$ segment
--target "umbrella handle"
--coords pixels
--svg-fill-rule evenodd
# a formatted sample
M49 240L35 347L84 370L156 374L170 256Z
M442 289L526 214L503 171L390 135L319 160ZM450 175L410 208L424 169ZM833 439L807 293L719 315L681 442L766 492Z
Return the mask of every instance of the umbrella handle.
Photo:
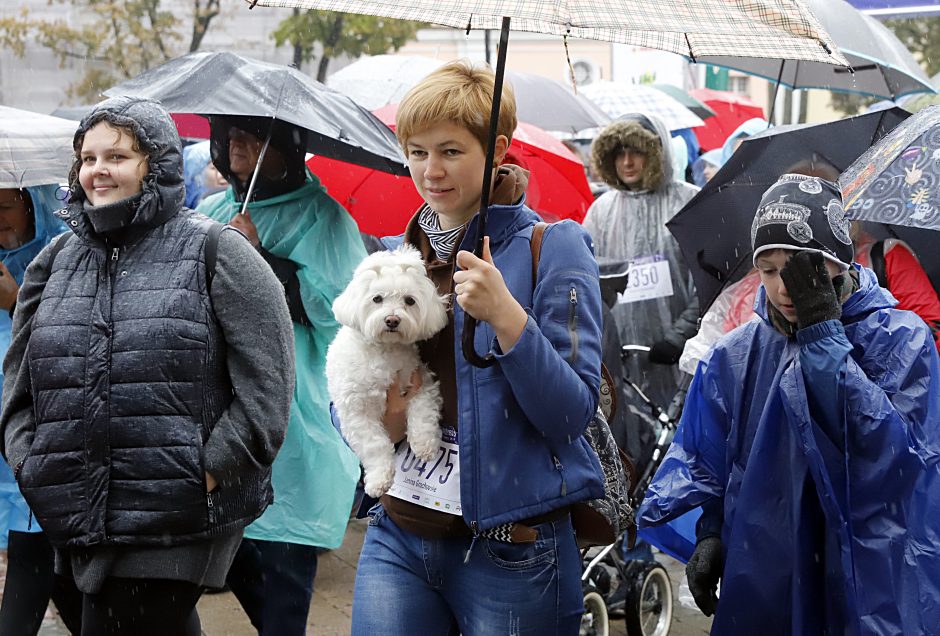
M484 167L483 183L481 197L481 208L479 214L476 239L473 253L482 259L486 226L486 218L489 203L495 157L495 144L497 135L501 96L505 71L506 53L508 42L510 18L503 16L502 21L494 85L487 149ZM486 368L495 364L495 357L489 352L483 358L476 353L474 342L477 320L465 312L464 325L462 335L462 351L466 360L477 368Z

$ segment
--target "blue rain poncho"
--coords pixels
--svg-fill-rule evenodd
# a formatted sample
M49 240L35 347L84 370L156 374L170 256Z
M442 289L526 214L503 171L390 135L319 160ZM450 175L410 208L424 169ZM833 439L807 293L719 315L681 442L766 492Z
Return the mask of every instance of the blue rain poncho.
M65 206L57 197L59 187L56 183L26 188L33 202L35 231L33 239L17 248L10 250L0 249L0 258L18 284L22 284L26 268L39 251L66 228L53 212ZM0 460L0 548L6 548L8 530L37 532L41 530L35 520L29 523L29 509L16 484L9 466ZM0 310L0 355L5 355L11 341L11 332L12 322L7 311ZM4 379L0 368L0 388Z
M712 634L937 634L940 624L940 376L937 353L927 327L914 313L894 310L895 300L879 286L872 271L858 267L861 287L843 303L842 320L814 324L789 339L769 325L764 288L760 288L756 309L764 320L747 323L722 338L699 365L675 439L651 485L639 513L642 536L655 545L667 542L670 552L688 560L695 545L688 518L703 509L701 529L719 531L726 558Z
M332 302L351 280L354 269L366 254L355 223L346 211L328 195L317 179L308 172L305 185L286 194L249 203L249 211L263 247L278 257L288 259L300 267L297 271L304 309L312 327L294 323L296 362L296 384L286 438L273 464L274 503L244 531L247 538L335 548L341 544L352 505L355 487L359 477L359 462L331 423L324 367L326 350L339 328L332 311ZM240 209L241 203L236 200L231 187L225 192L206 198L196 210L220 222L228 222Z

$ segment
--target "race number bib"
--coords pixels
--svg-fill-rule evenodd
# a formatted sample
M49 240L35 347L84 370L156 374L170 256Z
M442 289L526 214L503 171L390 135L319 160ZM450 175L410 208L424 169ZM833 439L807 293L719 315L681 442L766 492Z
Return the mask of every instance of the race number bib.
M393 485L387 493L392 496L422 506L450 514L461 515L458 445L456 430L445 427L442 430L442 439L438 453L431 462L422 462L412 452L408 443L401 444L395 458L396 464L396 473Z
M663 255L655 255L631 261L628 273L628 282L625 291L618 295L618 303L628 303L670 296L674 294L672 283L669 263Z

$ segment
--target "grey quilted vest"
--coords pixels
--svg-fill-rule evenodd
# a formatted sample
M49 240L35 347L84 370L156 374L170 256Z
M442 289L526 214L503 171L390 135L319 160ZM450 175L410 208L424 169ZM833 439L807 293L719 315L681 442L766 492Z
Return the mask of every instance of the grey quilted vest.
M175 181L176 168L167 160L173 170L161 173L162 183L148 175L138 212L119 247L96 235L78 199L59 214L74 233L57 254L32 322L27 356L36 421L35 437L19 476L21 490L53 544L69 546L179 544L237 530L256 519L271 501L270 468L247 472L206 495L203 445L233 398L226 365L226 345L209 298L204 248L211 221L182 207L182 190Z

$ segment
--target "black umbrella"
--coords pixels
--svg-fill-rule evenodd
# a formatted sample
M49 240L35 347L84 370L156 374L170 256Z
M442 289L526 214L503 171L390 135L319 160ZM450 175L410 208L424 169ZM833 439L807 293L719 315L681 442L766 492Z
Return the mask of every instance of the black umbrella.
M276 118L309 130L307 150L312 153L394 174L407 175L408 171L395 137L391 130L373 115L344 95L330 89L294 68L265 62L226 52L196 52L166 62L106 91L107 96L125 95L152 98L161 102L170 112L206 115L238 115Z
M763 194L781 175L791 171L817 170L827 166L841 172L872 145L910 115L902 109L895 107L825 124L784 126L773 128L746 139L710 182L668 222L667 226L677 240L692 273L703 314L725 286L741 279L751 268L750 230L755 211ZM909 235L901 236L898 228L888 228L890 233L910 242Z

